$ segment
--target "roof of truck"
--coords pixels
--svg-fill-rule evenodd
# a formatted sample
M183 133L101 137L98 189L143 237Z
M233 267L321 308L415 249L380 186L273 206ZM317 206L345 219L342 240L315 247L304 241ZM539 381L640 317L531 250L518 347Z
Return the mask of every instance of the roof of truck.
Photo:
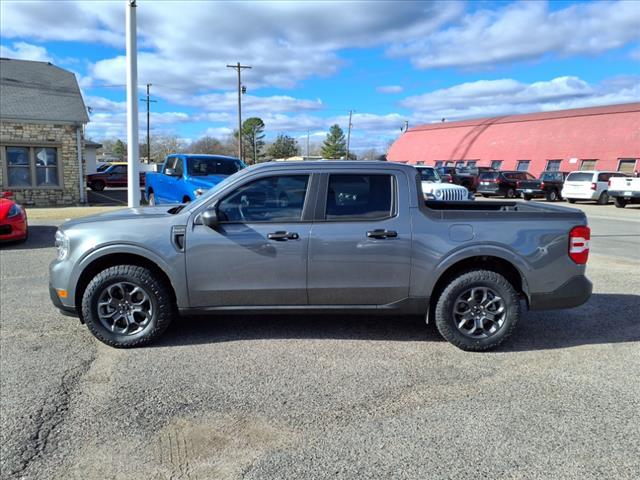
M348 160L319 160L317 161L298 161L276 162L266 162L250 166L251 169L276 168L280 169L307 168L315 168L326 169L339 167L346 168L371 168L396 169L400 168L405 169L414 169L414 165L406 165L393 162L388 162L376 160L366 161Z

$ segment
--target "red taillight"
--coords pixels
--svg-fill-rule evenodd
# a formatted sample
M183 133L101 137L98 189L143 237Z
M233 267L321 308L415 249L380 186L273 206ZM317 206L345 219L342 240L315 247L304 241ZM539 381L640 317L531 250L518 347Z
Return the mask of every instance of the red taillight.
M593 191L597 190L597 185L596 183L592 183L591 186L591 190L595 190Z
M543 183L545 182L541 182L540 187L542 189L544 189L545 184Z
M611 187L611 180L608 180L608 187Z
M590 228L586 226L577 226L572 229L569 234L569 239L568 252L571 259L578 264L586 264L588 259L589 251Z
M520 180L519 182L518 180L516 183L516 188L520 188L521 184Z

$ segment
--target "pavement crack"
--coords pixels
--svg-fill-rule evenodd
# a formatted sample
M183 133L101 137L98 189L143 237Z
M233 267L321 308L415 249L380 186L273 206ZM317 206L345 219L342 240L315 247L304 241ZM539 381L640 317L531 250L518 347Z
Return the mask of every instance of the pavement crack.
M63 375L59 386L51 394L45 402L34 415L30 415L30 418L35 420L35 429L29 436L18 454L19 462L9 473L9 478L22 476L31 464L46 453L52 435L60 426L64 422L69 409L72 393L81 378L89 369L96 356L94 356L65 371Z

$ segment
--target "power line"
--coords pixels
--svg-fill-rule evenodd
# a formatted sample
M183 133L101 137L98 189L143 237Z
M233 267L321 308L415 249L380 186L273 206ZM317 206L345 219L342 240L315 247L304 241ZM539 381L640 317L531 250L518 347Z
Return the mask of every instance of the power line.
M229 68L237 69L237 77L238 99L238 148L239 158L241 161L243 157L242 134L241 105L241 95L247 91L242 85L241 80L241 70L246 69L251 69L251 66L246 66L242 65L238 61L236 65L225 65Z

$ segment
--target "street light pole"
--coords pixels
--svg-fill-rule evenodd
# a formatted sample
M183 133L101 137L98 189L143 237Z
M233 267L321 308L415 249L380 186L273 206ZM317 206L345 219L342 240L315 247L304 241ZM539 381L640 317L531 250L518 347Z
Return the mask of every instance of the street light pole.
M228 68L232 68L237 70L237 78L238 100L238 155L240 160L242 160L243 153L242 138L242 129L241 106L242 85L241 80L241 69L251 69L251 66L246 66L242 65L238 61L236 65L227 65Z
M349 156L350 140L352 124L352 115L353 111L351 110L350 109L349 115L348 132L347 141L347 145L346 160L349 160Z
M137 63L136 20L136 0L128 0L126 8L126 52L127 114L127 140L128 180L128 207L132 208L140 206L140 191L139 168L138 109L137 88L138 84L137 77Z

